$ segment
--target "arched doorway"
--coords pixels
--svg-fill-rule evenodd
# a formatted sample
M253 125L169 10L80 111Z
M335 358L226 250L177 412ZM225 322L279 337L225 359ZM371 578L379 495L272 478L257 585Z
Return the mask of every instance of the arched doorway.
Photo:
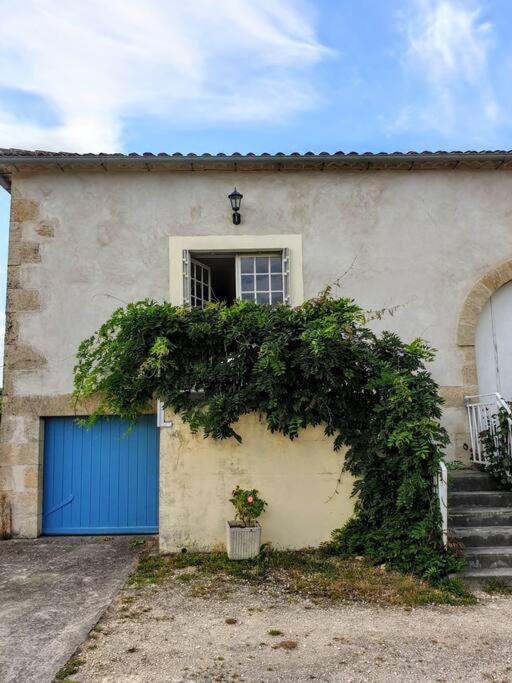
M490 297L482 308L475 332L475 344L476 364L479 394L499 393L507 400L512 400L512 282L508 282L496 290Z

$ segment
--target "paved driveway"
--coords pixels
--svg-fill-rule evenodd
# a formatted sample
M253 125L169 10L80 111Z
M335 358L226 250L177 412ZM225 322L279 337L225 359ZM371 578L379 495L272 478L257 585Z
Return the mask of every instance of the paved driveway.
M0 542L0 682L46 683L51 680L79 645L108 605L131 569L138 551L129 544L134 537L119 536L115 537L60 537Z

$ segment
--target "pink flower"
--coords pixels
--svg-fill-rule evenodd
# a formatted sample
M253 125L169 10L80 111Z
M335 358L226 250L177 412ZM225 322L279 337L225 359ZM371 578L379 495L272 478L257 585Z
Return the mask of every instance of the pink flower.
M248 496L247 501L249 503L253 503L254 499L253 496Z

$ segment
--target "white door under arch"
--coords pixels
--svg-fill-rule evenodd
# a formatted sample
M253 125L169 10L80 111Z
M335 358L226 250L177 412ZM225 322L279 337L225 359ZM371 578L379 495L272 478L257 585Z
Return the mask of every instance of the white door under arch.
M497 290L491 297L482 310L476 330L475 346L479 394L498 392L507 400L512 400L512 281Z

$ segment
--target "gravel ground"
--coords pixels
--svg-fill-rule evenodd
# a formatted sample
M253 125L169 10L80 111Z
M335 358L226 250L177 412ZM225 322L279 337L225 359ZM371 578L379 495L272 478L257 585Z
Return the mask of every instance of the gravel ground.
M287 595L274 588L269 590L239 583L227 586L197 580L187 571L162 585L123 590L82 647L78 656L86 663L69 679L85 683L95 681L109 682L264 681L340 681L347 682L432 681L512 681L512 598L481 596L477 606L467 607L380 608L356 604L323 606Z

